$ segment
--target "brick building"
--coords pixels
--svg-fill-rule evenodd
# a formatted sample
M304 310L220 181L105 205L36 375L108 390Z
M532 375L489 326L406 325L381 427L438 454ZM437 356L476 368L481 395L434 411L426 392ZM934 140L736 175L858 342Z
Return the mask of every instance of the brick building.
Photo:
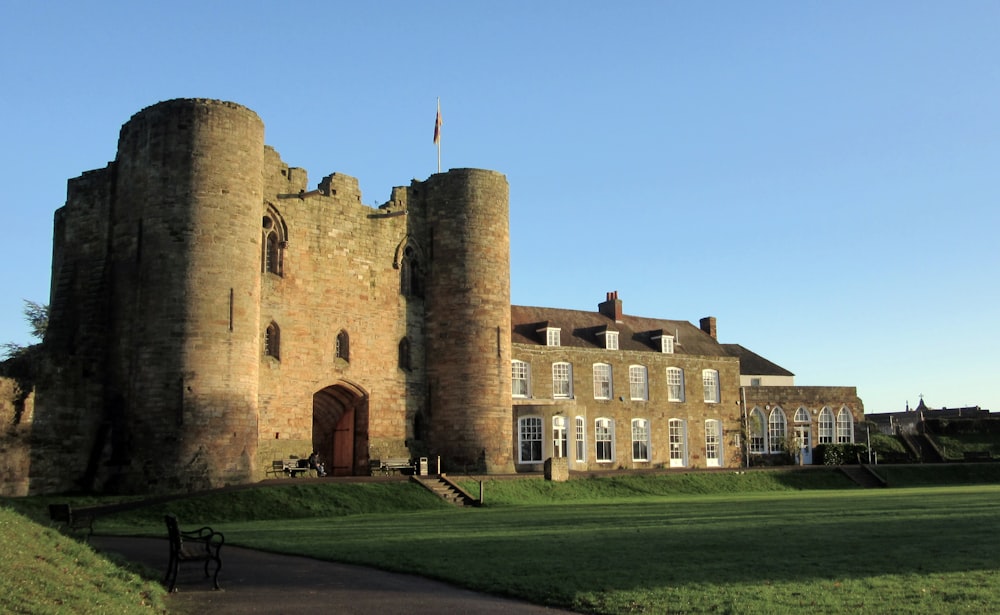
M162 101L134 115L121 129L116 159L69 182L66 204L55 214L50 321L44 345L47 358L35 391L26 492L41 493L74 489L142 492L188 490L259 480L275 459L318 451L334 475L365 474L372 458L440 456L444 471L533 472L546 457L567 456L572 469L739 466L741 458L740 360L716 340L714 318L700 324L625 316L615 292L592 313L510 305L508 187L504 175L488 170L454 169L392 190L389 200L375 207L363 204L356 179L338 173L325 177L311 190L303 170L287 165L264 141L264 125L254 112L234 103L200 99Z

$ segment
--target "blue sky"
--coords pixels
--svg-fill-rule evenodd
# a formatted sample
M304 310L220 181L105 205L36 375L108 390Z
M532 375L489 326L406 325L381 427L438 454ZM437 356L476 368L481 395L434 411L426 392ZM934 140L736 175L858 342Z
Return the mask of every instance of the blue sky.
M715 315L721 341L742 344L795 373L797 384L857 386L868 412L901 410L922 395L930 406L978 405L1000 411L1000 321L997 317L1000 212L1000 3L895 1L531 2L285 2L203 1L7 3L0 13L1 202L7 225L6 291L0 298L0 341L28 342L22 300L48 301L53 211L65 202L66 180L114 159L119 128L139 109L179 96L227 99L253 108L266 124L266 139L290 165L305 168L313 185L332 171L359 177L366 204L383 203L393 187L437 171L432 137L435 99L442 98L442 167L481 167L505 172L511 186L512 303L590 310L616 289L628 314L690 320Z

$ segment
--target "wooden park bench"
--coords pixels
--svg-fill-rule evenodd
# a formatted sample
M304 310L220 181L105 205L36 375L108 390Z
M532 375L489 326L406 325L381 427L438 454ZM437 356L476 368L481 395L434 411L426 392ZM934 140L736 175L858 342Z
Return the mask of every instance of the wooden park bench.
M165 518L168 532L169 546L169 557L168 566L164 582L170 592L175 592L180 563L193 561L197 562L204 561L205 577L210 576L209 567L211 563L215 562L214 580L214 589L220 589L218 578L222 567L222 562L220 551L224 543L224 537L222 533L213 530L209 527L203 527L196 530L186 531L180 529L176 516L168 514Z
M307 460L299 459L291 459L287 460L273 460L271 468L266 471L266 474L271 474L275 476L282 474L294 478L301 474L306 474L310 472Z
M414 467L412 461L408 458L389 458L385 459L374 459L370 460L370 470L373 475L377 472L386 475L395 474L396 472L405 473L412 473Z
M70 530L87 530L85 540L89 540L93 533L94 516L78 509L74 510L69 504L50 504L48 507L51 520Z

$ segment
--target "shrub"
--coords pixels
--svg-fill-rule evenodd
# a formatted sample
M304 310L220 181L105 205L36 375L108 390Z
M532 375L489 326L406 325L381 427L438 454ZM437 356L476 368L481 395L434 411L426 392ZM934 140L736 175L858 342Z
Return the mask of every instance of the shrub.
M818 459L818 463L825 465L844 465L857 464L867 460L867 447L863 444L856 444L844 443L842 444L822 444L816 447L815 454Z

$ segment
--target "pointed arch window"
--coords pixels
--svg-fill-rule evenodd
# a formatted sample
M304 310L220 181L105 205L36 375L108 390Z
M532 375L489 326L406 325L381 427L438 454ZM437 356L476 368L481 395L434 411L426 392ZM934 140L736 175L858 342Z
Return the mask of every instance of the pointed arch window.
M407 297L423 297L424 292L422 264L425 260L419 246L412 237L406 237L397 247L395 256L394 267L400 270L400 294Z
M272 357L276 359L280 360L280 329L276 323L272 321L267 327L265 331L263 343L264 351L264 356Z
M349 336L346 330L341 330L338 334L336 339L335 354L336 358L342 359L348 363L350 360L350 345Z
M262 220L262 239L261 270L265 273L271 273L279 276L283 276L284 254L287 244L287 229L281 216L274 208L269 206Z

